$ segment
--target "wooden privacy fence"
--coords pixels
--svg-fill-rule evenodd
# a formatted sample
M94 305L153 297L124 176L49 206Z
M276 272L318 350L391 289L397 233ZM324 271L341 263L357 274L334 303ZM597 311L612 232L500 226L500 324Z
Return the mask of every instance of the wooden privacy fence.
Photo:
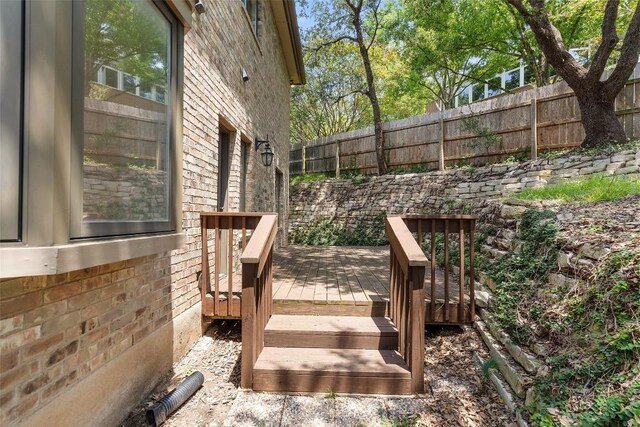
M84 147L84 154L92 157L96 162L123 165L130 165L133 161L140 166L155 167L163 170L166 157L166 145L167 135L166 114L148 109L95 99L85 98ZM142 99L148 103L155 104L150 101Z
M417 116L384 124L387 164L392 168L418 167L442 171L446 166L469 162L478 165L497 162L513 155L525 155L535 159L540 151L575 147L580 145L584 137L584 131L580 121L580 112L575 95L563 81L555 84L511 94L502 95L454 109ZM367 174L377 173L373 127L348 132L319 139L303 144L293 144L290 150L290 175L297 175L305 173L326 173L339 175L340 171L353 170ZM617 114L626 132L629 137L640 137L640 63L614 103Z
M391 319L395 324L398 330L398 350L409 367L411 374L412 392L417 393L424 393L424 364L423 360L424 338L424 283L425 269L428 264L427 259L402 218L390 216L386 218L385 225L386 231L390 244L390 258L389 313Z

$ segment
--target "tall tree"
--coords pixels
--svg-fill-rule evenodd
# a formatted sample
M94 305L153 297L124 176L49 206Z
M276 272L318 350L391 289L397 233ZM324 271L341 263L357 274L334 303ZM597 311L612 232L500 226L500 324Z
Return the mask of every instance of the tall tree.
M354 44L357 48L361 59L364 72L364 84L360 87L354 89L352 93L360 93L367 97L371 105L375 135L375 148L378 172L381 176L387 172L387 166L385 158L385 140L382 127L382 116L376 86L370 52L376 40L380 26L380 18L379 13L381 0L327 0L323 3L320 2L314 5L317 11L316 17L317 23L312 32L317 42L315 49L317 51L337 43Z
M589 66L585 66L573 57L566 47L562 34L550 19L547 5L545 0L518 0L504 0L520 14L532 31L539 46L548 62L575 92L581 112L581 119L586 135L582 145L586 147L598 146L613 142L621 143L627 140L624 130L617 117L614 109L615 99L622 89L636 66L640 52L640 5L636 5L621 46L616 26L621 0L607 0L601 27L601 39ZM602 80L603 73L612 54L618 47L620 52L615 67L607 79Z
M307 77L307 85L292 88L291 102L290 135L293 143L299 143L368 126L371 122L371 116L369 102L362 94L352 92L354 86L359 85L358 65L360 61L358 52L353 45L337 44L326 48L319 52L305 52L305 70Z
M443 108L454 108L456 97L472 83L478 82L485 83L497 73L514 62L514 58L497 57L493 55L497 49L507 49L498 43L504 43L506 24L495 25L495 16L506 6L493 0L402 0L395 16L395 24L391 30L384 31L383 35L400 43L407 66L410 89L425 92L426 100L436 99Z

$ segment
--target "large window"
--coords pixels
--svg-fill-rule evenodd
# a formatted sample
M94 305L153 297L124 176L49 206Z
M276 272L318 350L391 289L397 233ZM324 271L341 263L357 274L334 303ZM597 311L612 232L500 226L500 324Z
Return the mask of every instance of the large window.
M23 3L16 1L0 1L0 189L0 241L18 241L21 237L21 210L22 138L23 70Z
M253 29L257 37L259 34L259 25L260 21L259 16L260 5L259 4L259 0L241 0L246 10L250 20Z
M276 169L275 180L275 205L276 211L278 215L277 220L279 229L283 226L284 218L283 219L284 213L284 194L283 182L284 184L283 174L280 170Z
M170 159L172 150L174 119L173 108L176 98L177 49L178 23L162 3L149 0L87 0L74 3L74 59L72 125L74 137L72 152L75 166L72 170L72 214L71 233L74 238L132 234L172 230L172 216L172 171Z
M241 141L240 171L239 212L245 212L247 208L247 180L249 161L249 156L251 144L243 141Z

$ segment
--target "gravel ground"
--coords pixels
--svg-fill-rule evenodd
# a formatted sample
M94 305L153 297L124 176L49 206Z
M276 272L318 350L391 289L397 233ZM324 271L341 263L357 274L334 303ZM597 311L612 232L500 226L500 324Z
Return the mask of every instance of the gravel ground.
M475 330L470 328L446 327L432 328L426 333L425 367L426 395L418 397L348 396L338 395L301 395L251 392L239 390L240 322L218 322L213 325L188 354L174 368L174 372L163 381L149 397L134 410L123 426L145 426L144 412L156 401L193 371L200 370L205 376L205 384L190 400L168 419L164 426L371 426L470 426L515 426L514 419L500 399L488 380L483 377L472 358L474 350L486 358L486 352Z
M216 321L198 341L185 357L175 365L173 371L167 375L150 396L134 410L128 419L123 423L121 427L146 426L145 413L154 403L175 387L187 376L196 370L202 372L205 378L203 386L177 411L170 416L163 426L172 427L203 426L219 426L227 417L230 408L238 393L240 382L241 323L237 321Z

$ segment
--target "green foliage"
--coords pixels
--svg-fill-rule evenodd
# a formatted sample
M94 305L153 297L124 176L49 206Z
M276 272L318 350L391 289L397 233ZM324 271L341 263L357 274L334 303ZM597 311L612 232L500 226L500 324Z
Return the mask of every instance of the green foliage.
M391 419L384 419L382 423L382 427L411 427L416 426L418 420L419 414L413 414L411 415L403 416L399 419L395 420Z
M434 170L425 164L417 164L409 166L401 167L396 167L390 168L389 173L395 175L399 175L417 173L425 173Z
M337 398L337 393L333 391L330 391L325 394L325 399L329 399L334 400Z
M526 200L541 200L556 199L564 201L577 201L595 203L594 202L616 200L632 195L640 194L640 180L636 178L613 177L601 176L592 176L586 179L564 182L559 184L549 185L543 188L529 189L525 189L515 196L519 199Z
M518 343L528 345L536 338L548 341L552 352L548 360L548 373L536 377L533 384L539 404L532 417L533 425L554 426L559 424L560 417L574 425L585 426L621 426L632 425L640 420L638 394L640 388L640 322L637 317L640 312L640 248L633 248L612 253L598 265L589 281L579 285L547 284L548 273L556 269L556 239L557 231L553 213L548 211L528 210L524 215L517 237L522 243L520 253L510 252L499 261L490 261L479 254L476 267L489 275L497 285L494 294L494 316L499 324ZM592 396L583 402L578 396Z
M600 395L596 397L593 406L581 415L578 425L582 427L600 427L613 426L640 425L640 402L637 398L640 391L640 381L634 381L627 392L606 396Z
M513 154L512 154L508 157L499 163L513 164L511 163L521 163L528 160L529 158L529 153L525 152L521 152Z
M462 121L464 129L479 137L470 143L466 143L466 148L475 148L478 144L488 154L492 149L495 151L503 151L503 137L497 134L489 128L481 125L477 116L467 116Z
M355 46L336 44L324 48L317 52L308 50L305 55L305 71L307 78L307 84L303 86L297 86L292 89L291 96L291 106L290 129L292 143L304 142L325 136L332 135L368 126L373 121L368 98L353 90L360 84L359 69L359 55ZM307 44L314 42L307 38L303 41Z
M358 168L354 166L348 169L345 169L340 172L340 179L346 179L351 180L354 185L359 185L370 181L371 177L366 175L363 175Z
M305 174L293 176L290 177L290 183L295 184L303 182L312 182L328 180L334 177L330 174L324 173L309 173Z
M498 365L497 361L492 357L491 357L484 362L481 367L481 371L483 375L483 376L488 377L492 369L497 369Z
M478 256L476 262L479 270L486 272L496 283L495 300L495 317L500 326L509 333L517 343L528 344L533 336L530 326L524 319L520 312L525 302L534 299L537 289L534 281L544 279L556 264L557 250L555 243L557 236L557 227L554 213L550 211L527 210L524 214L517 238L523 242L520 253L510 252L498 262L490 262L481 255ZM535 304L531 304L526 307L535 316L536 308Z
M561 408L581 426L592 426L627 425L630 420L640 421L640 408L637 397L640 390L640 323L636 317L640 309L640 288L637 281L640 276L640 247L611 254L598 268L588 287L578 290L574 296L565 303L565 317L555 321L563 323L563 330L572 331L572 337L578 347L564 348L550 359L550 371L547 376L536 379L534 385L543 402L547 405ZM585 388L591 388L595 396L593 404L586 410L576 412L574 408L568 408L566 402L577 393L583 393Z
M295 230L290 234L291 244L297 244L315 246L379 246L388 244L385 232L384 224L385 212L380 212L371 223L363 222L359 222L353 227L342 226L337 224L326 218L321 218Z

